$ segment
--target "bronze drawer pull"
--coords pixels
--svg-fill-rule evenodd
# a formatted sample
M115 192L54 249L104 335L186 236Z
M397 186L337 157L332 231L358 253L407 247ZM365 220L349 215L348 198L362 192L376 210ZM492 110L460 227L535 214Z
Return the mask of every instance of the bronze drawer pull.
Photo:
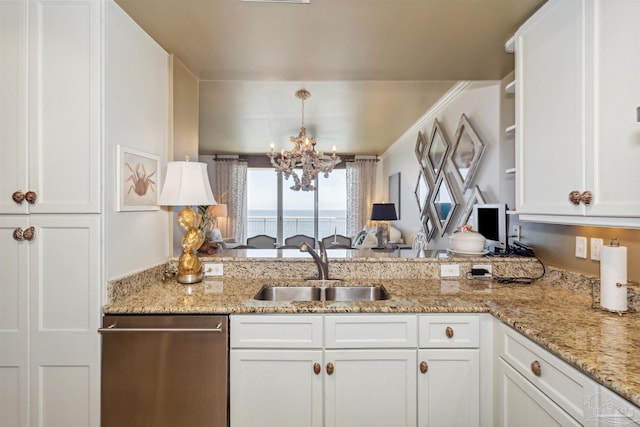
M541 367L540 363L536 360L531 363L531 370L534 375L539 377L540 375L541 377Z
M448 326L445 331L446 336L450 339L453 338L454 334L454 330L450 327Z
M426 374L428 370L428 364L426 361L422 361L419 366L421 373Z
M321 370L321 366L320 364L316 362L313 366L313 370L316 375L320 374Z
M326 367L326 371L328 375L332 375L334 371L334 367L333 363L329 362Z

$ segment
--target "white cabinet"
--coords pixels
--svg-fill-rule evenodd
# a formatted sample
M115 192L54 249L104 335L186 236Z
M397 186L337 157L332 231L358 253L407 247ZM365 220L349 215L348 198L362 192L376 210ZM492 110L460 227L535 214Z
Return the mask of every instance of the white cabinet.
M0 51L3 59L0 63L0 165L0 213L12 214L29 213L100 213L100 176L101 52L100 2L88 0L78 1L24 0L20 1L0 0ZM12 193L21 192L26 198L20 204L13 200Z
M599 404L595 405L592 401L588 407L592 417L598 419L598 426L625 426L629 427L636 426L640 426L640 408L630 403L603 386L600 386L600 395Z
M325 426L346 427L356 425L379 426L416 426L416 371L417 321L415 315L281 315L231 315L230 386L230 422L232 427L255 426L258 419L261 426Z
M568 426L577 426L581 425L564 411L543 393L510 366L503 360L499 358L496 370L497 376L497 389L496 397L499 402L499 409L497 417L498 425L506 427Z
M3 255L0 259L0 397L0 426L23 427L32 425L63 426L97 426L99 417L99 341L96 331L99 326L100 276L100 218L93 215L42 215L18 216L1 215L0 220L0 246ZM24 230L33 227L33 240L14 240L14 232L18 227Z
M0 425L9 427L52 426L97 427L99 422L99 339L97 333L100 318L101 260L101 113L102 2L91 0L0 0L0 174L0 387ZM20 204L11 195L19 190L25 198Z
M598 384L577 370L520 334L505 325L500 325L497 337L497 344L499 355L497 370L498 421L500 425L527 425L538 416L549 420L549 425L576 425L595 426L597 419L590 413L590 408L597 407L599 390ZM544 423L537 425L548 425Z
M418 427L434 426L476 426L480 424L480 359L479 355L480 331L478 315L419 315L419 341L418 362L419 366L418 383Z
M567 1L550 0L517 31L515 38L516 64L516 127L517 211L524 220L564 223L640 227L640 200L633 196L640 184L640 174L634 166L640 155L637 133L636 109L640 102L637 94L640 90L640 83L632 71L640 67L639 30L634 19L640 12L640 4L634 1L586 0Z

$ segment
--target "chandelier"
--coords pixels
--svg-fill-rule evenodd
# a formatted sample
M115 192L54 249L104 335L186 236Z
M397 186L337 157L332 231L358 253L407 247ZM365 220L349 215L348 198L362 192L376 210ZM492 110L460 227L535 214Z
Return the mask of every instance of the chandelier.
M270 159L272 165L277 173L282 173L287 181L291 175L294 181L294 185L289 188L295 191L315 191L316 187L313 184L313 180L316 179L319 173L323 173L325 178L328 178L329 174L333 169L342 160L336 154L336 150L335 145L331 156L327 155L320 151L315 151L316 139L307 137L306 130L304 126L304 101L312 95L306 89L300 89L295 95L302 103L302 119L300 131L298 137L290 136L289 141L295 145L292 150L288 151L282 150L279 156L274 151L274 143L271 144L270 151L267 155ZM296 168L301 168L301 178L297 173Z

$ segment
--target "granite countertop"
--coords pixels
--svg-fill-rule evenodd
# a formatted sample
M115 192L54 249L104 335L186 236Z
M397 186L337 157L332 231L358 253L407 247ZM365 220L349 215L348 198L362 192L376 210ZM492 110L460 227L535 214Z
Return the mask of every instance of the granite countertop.
M177 284L174 278L165 282L158 280L130 294L115 299L104 307L104 312L111 314L136 314L155 313L174 314L257 313L489 313L520 332L600 383L613 390L636 405L640 406L640 333L640 313L628 313L622 316L591 308L591 298L588 293L561 286L551 280L527 285L508 285L482 280L396 279L344 281L342 285L358 285L381 284L391 293L391 300L371 302L275 302L257 301L252 298L264 284L293 286L307 283L299 279L258 279L224 278L187 286Z

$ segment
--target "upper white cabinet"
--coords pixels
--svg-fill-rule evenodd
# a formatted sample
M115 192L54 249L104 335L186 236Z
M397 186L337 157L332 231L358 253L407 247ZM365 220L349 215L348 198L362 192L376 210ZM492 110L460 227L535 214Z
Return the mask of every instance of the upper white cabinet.
M640 226L640 198L634 196L640 183L640 175L634 165L640 157L640 125L636 120L636 109L640 103L640 82L634 74L640 66L640 31L632 18L640 15L640 3L634 1L580 0L571 1L551 0L519 29L515 37L516 63L516 128L517 210L521 218L553 222L621 226Z
M100 213L100 185L101 43L100 2L95 1L1 0L0 5L0 53L2 57L0 64L0 199L0 213Z

